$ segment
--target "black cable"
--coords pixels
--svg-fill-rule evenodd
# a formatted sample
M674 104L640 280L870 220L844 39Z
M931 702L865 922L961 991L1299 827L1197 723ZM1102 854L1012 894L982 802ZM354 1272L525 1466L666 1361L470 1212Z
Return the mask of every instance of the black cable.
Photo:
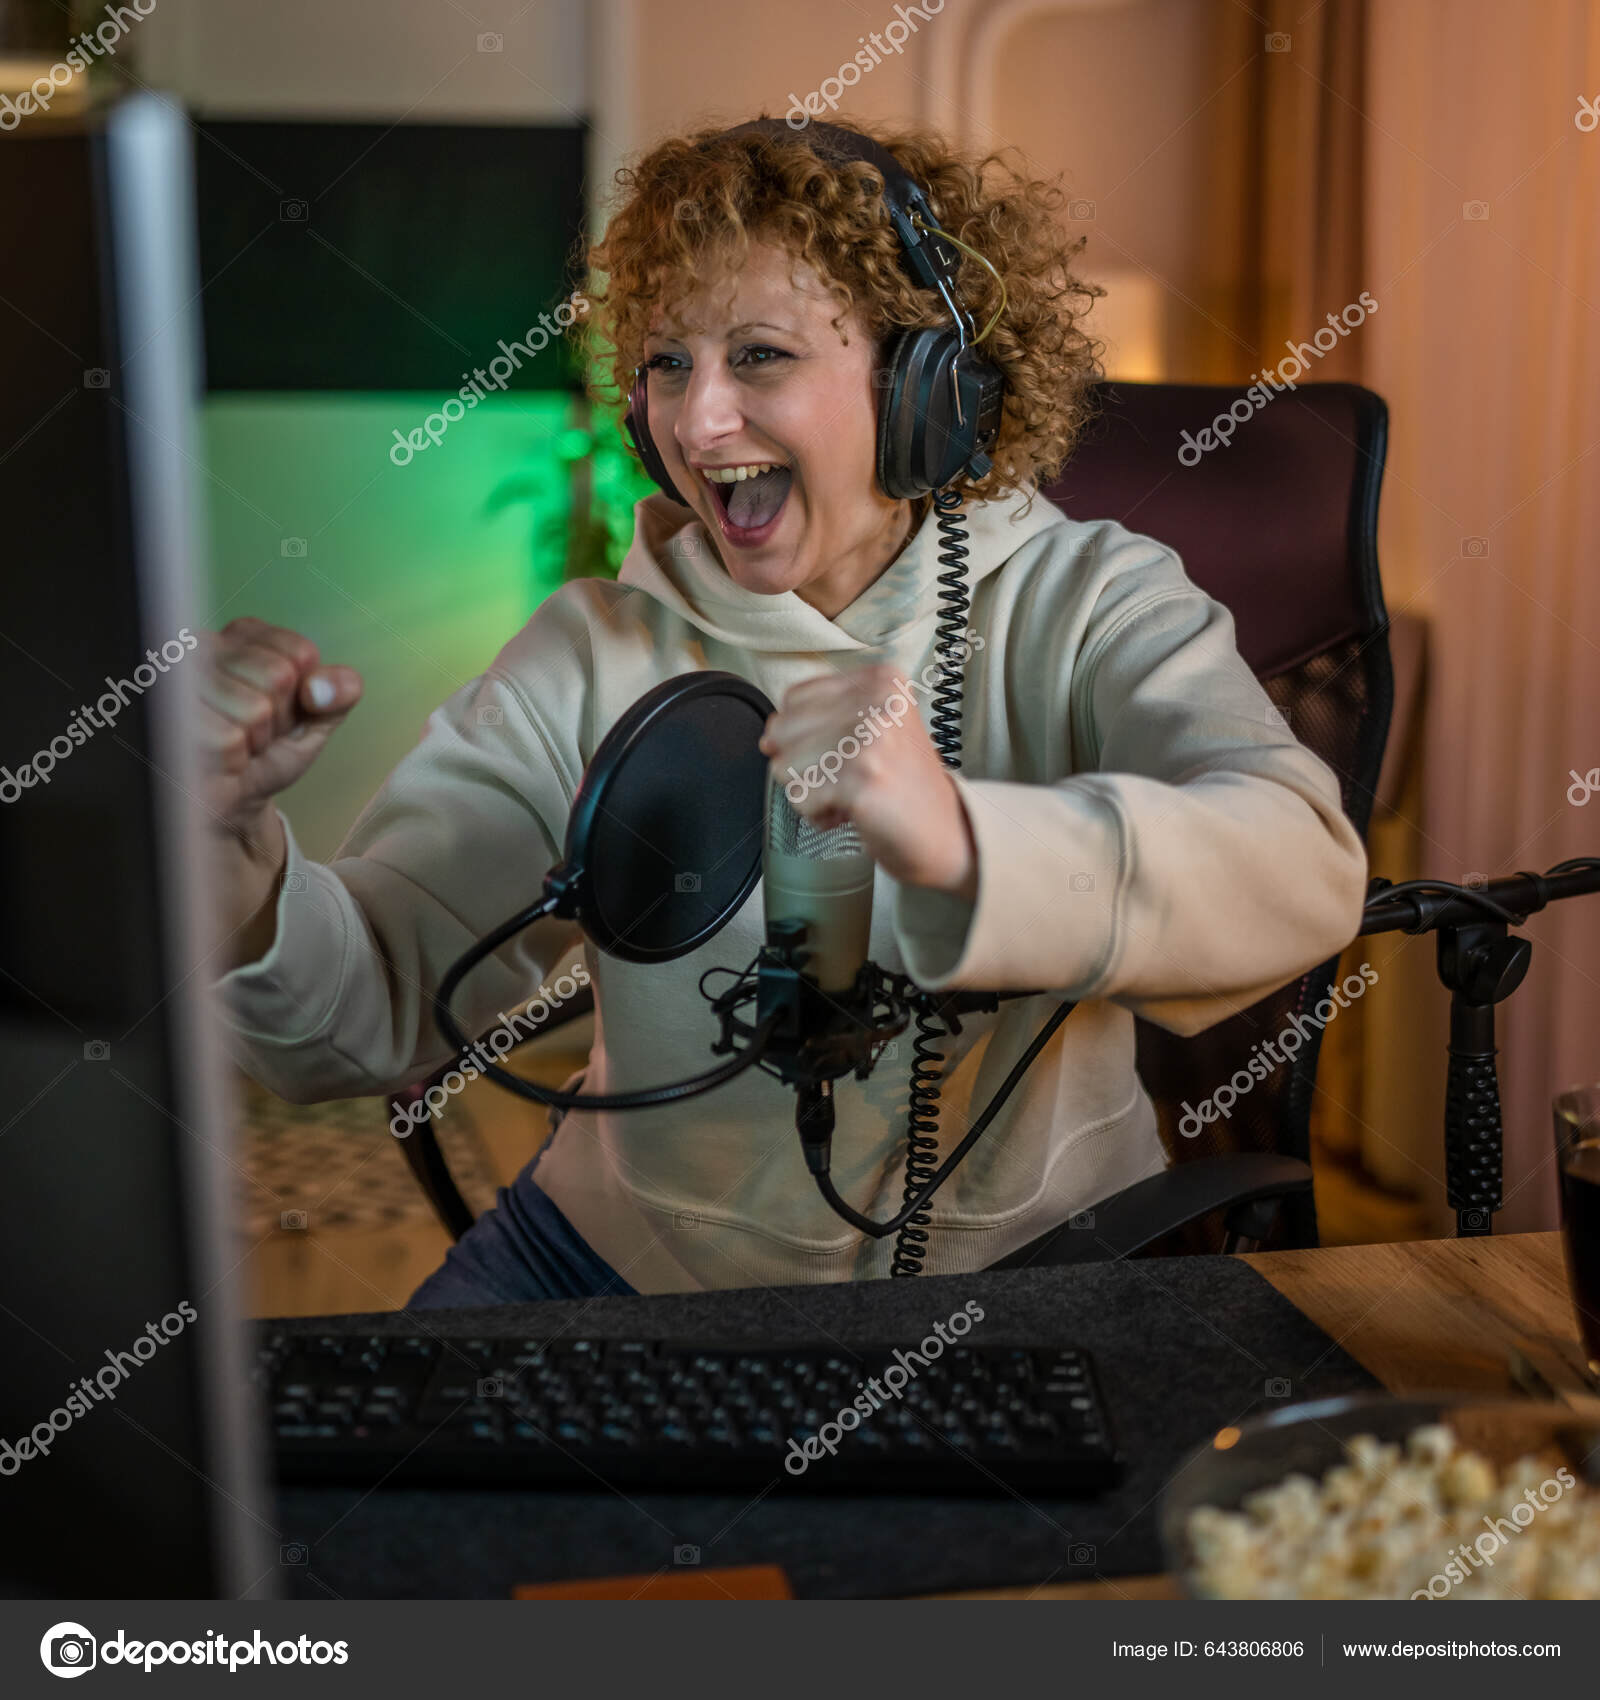
M939 611L934 650L942 669L931 699L930 736L944 766L960 768L965 651L970 600L967 582L968 537L962 513L962 496L958 489L942 488L932 493L939 544ZM925 1203L932 1193L933 1161L937 1154L943 1052L937 1043L951 1031L925 1010L918 1009L909 1084L904 1200L909 1207L914 1198ZM892 1258L891 1276L902 1277L920 1274L926 1255L932 1216L921 1208L908 1208L895 1219L902 1224Z
M943 570L938 576L940 607L934 651L941 664L940 682L931 695L930 734L945 766L959 769L961 756L963 684L970 600L967 579L968 536L962 514L963 499L959 489L945 488L933 492L937 531L941 534L938 561Z
M828 1203L848 1222L873 1238L882 1238L891 1233L904 1231L977 1141L1053 1034L1075 1007L1075 1002L1067 1001L1057 1007L1013 1067L973 1126L942 1165L931 1175L913 1198L908 1196L907 1203L898 1215L886 1222L876 1222L854 1210L836 1191L826 1169L816 1175L819 1187Z
M854 1210L838 1195L825 1168L816 1177L821 1192L838 1214L874 1239L898 1233L889 1271L894 1278L921 1274L930 1237L931 1217L925 1206L984 1131L1021 1076L1074 1006L1068 1001L1055 1011L969 1132L942 1165L934 1166L938 1145L941 1080L944 1055L938 1043L953 1031L926 1006L918 1008L910 1080L903 1208L890 1222L878 1223ZM968 537L962 515L963 498L957 489L945 488L932 493L940 535L939 612L935 652L941 664L940 680L931 697L930 737L944 765L955 770L961 763L963 685L970 601L967 580Z
M663 1086L613 1094L565 1093L537 1086L474 1053L479 1047L466 1040L449 1007L454 993L465 975L518 932L554 911L555 899L545 897L485 935L451 966L442 980L432 1003L438 1028L460 1058L467 1059L485 1075L511 1091L543 1106L564 1109L615 1110L650 1107L685 1099L712 1090L761 1061L777 1018L771 1018L755 1030L749 1050L705 1073Z
M1367 903L1377 902L1423 894L1442 895L1476 904L1494 917L1511 925L1521 925L1519 918L1479 890L1445 881L1421 878L1369 889ZM1417 930L1422 928L1424 917L1420 905L1413 904L1417 918Z
M937 1160L941 1080L944 1057L936 1041L951 1031L924 1009L917 1010L909 1093L903 1203L911 1207L895 1219L901 1226L891 1264L891 1276L902 1277L920 1274L930 1236L931 1215L920 1207L932 1193Z
M1393 884L1375 877L1370 883L1364 909L1395 899L1410 899L1413 916L1412 926L1401 929L1411 937L1432 930L1428 916L1418 898L1426 895L1468 903L1510 926L1521 927L1530 917L1508 909L1478 888L1441 880L1421 878ZM1600 871L1600 857L1578 856L1554 865L1542 875L1526 871L1507 877L1530 881L1537 901L1532 913L1543 909L1551 900L1546 883L1558 876L1575 872Z

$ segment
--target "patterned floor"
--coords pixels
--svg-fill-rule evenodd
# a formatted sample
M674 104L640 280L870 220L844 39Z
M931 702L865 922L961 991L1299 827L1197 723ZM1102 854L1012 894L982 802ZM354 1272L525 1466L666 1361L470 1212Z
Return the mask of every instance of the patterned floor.
M376 1098L340 1100L314 1105L291 1105L243 1076L236 1087L243 1137L243 1172L237 1177L237 1220L252 1239L279 1229L292 1231L336 1227L379 1227L432 1216L432 1209L411 1174L396 1139L387 1131L387 1102ZM457 1104L433 1123L454 1180L476 1212L492 1204L495 1188L488 1157L469 1115Z

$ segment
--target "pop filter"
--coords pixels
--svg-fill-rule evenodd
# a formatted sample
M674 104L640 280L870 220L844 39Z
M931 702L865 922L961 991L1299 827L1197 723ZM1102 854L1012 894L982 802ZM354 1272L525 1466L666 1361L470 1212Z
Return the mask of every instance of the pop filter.
M700 671L665 681L635 702L608 731L586 768L570 812L563 862L545 881L557 916L577 920L597 948L626 961L657 964L687 954L714 936L742 907L761 876L768 759L757 746L774 706L757 687L728 672Z

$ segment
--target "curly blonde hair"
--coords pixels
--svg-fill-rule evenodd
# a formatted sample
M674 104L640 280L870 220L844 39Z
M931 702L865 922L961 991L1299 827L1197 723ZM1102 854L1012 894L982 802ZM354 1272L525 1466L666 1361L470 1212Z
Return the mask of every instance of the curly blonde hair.
M623 196L601 239L583 255L596 278L587 292L594 308L578 329L592 399L613 406L629 391L654 314L672 312L718 264L739 267L752 242L774 242L814 268L840 306L835 328L855 309L880 348L897 329L950 323L941 298L910 279L873 165L823 161L802 133L731 135L709 128L663 142L616 175ZM1103 289L1074 277L1070 264L1086 239L1068 240L1054 215L1066 198L1058 185L1010 169L999 153L970 157L926 128L883 129L854 123L849 127L881 143L924 190L941 227L986 258L1005 281L1006 307L980 348L1005 376L1005 397L992 468L981 480L961 479L956 487L963 495L983 499L1046 482L1062 467L1091 412L1089 385L1100 373L1101 345L1087 336L1078 322ZM1000 306L1000 288L985 267L963 254L958 289L980 330Z

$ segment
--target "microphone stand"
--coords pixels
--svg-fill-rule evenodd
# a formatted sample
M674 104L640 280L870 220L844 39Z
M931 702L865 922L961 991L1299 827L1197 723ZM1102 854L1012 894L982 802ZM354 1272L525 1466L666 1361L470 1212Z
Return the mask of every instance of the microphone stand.
M1531 961L1532 941L1508 936L1508 930L1555 901L1600 891L1600 858L1576 858L1542 875L1524 872L1470 887L1420 879L1397 885L1377 877L1370 884L1359 937L1398 929L1411 934L1437 932L1437 970L1442 984L1451 992L1445 1131L1447 1200L1456 1213L1458 1238L1492 1234L1493 1215L1502 1205L1503 1131L1496 1065L1495 1008L1522 983Z

